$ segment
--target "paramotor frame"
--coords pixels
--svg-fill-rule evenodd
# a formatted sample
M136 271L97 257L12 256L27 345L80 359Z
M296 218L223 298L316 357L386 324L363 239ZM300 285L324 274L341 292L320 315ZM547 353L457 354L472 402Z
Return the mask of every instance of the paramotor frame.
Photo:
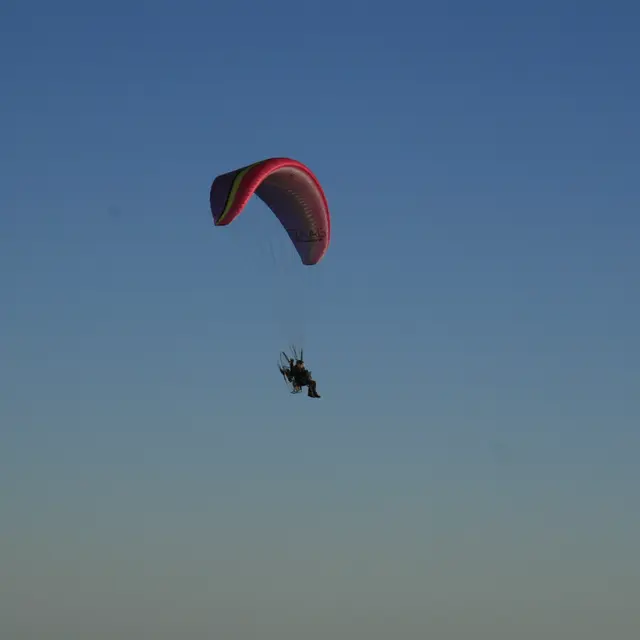
M287 386L293 394L301 393L302 389L294 383L294 381L290 373L291 365L291 361L295 362L298 360L303 361L303 349L300 350L299 355L297 348L292 344L290 348L291 352L291 356L285 352L281 352L279 359L278 368Z

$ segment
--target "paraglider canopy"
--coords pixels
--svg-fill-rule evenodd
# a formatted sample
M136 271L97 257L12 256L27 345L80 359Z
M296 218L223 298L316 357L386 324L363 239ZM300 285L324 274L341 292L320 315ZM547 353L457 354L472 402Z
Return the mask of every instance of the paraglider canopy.
M214 179L210 191L210 206L215 226L225 226L231 223L244 209L250 198L255 194L263 201L276 216L287 232L304 265L315 265L324 257L330 242L331 222L327 199L317 178L305 164L289 158L269 158L218 176Z

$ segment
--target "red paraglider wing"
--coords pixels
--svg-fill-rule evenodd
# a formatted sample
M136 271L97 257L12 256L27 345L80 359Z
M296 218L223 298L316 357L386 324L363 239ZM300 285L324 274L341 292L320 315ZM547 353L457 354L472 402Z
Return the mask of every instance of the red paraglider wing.
M298 161L287 158L270 158L216 177L212 184L210 192L210 204L215 226L227 226L242 212L248 201L255 193L273 212L286 230L304 265L315 265L323 258L329 246L331 227L330 214L325 194L318 180L308 167Z

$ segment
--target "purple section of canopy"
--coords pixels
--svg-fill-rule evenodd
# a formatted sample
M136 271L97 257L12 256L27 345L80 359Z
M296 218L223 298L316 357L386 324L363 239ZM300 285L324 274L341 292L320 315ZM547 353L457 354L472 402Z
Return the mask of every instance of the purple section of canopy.
M255 192L274 213L287 231L304 264L315 264L326 250L328 239L327 213L324 199L311 176L297 167L283 167L271 173Z

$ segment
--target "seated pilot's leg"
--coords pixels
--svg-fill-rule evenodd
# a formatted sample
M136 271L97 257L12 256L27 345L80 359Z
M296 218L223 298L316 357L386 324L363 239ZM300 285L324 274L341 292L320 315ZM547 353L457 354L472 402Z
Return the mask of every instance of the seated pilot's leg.
M320 397L317 392L316 387L316 383L315 381L310 379L308 385L309 393L307 394L311 397L319 398Z

